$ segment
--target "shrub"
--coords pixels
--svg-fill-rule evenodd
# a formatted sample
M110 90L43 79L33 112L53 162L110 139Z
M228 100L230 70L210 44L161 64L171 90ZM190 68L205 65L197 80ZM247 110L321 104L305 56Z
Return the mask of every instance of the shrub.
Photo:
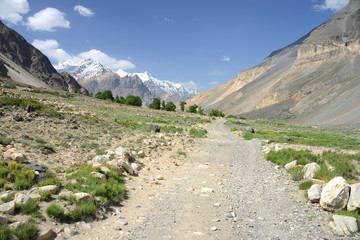
M17 226L14 231L13 230L15 236L20 240L28 240L35 239L37 232L38 229L36 224L32 221L26 224L23 223Z
M154 98L153 102L150 104L149 103L149 108L156 109L156 110L160 110L161 102L159 98Z
M266 155L266 159L270 161L279 165L284 165L295 160L297 160L299 165L305 165L312 162L319 162L320 157L311 153L311 151L307 150L296 150L289 148L287 149L283 149L279 151L276 151L272 150L267 154Z
M142 101L140 97L139 96L135 96L131 95L129 96L125 99L125 103L126 105L137 106L142 106Z
M296 167L286 170L291 174L292 180L297 181L299 181L303 179L303 175L304 175L302 167L298 166L299 167Z
M96 207L93 202L89 201L85 202L80 202L70 213L71 218L75 221L78 221L84 219L85 217L94 215L96 210Z
M51 196L52 196L52 192L48 190L43 190L45 191L40 191L39 194L41 196L41 200L45 201L50 200Z
M193 105L192 105L188 108L187 112L192 113L197 113L197 108L199 107L195 104Z
M46 179L43 180L38 183L39 186L56 185L59 189L61 186L61 182L59 178L55 176L55 175L51 170L47 170L46 173Z
M205 137L206 133L207 135L207 130L203 129L199 129L193 128L189 131L190 136L192 137L201 138Z
M234 115L229 115L226 117L235 119L238 118Z
M0 225L0 240L6 240L11 239L12 232L10 228L11 227L9 227L6 225Z
M22 204L20 208L20 212L25 214L29 214L33 213L37 211L37 206L38 208L39 203L32 200L27 201L26 203Z
M213 116L220 117L224 117L225 115L220 111L216 109L211 109L210 113L209 111L209 116L212 117Z
M309 180L307 181L305 181L300 184L299 185L299 189L302 190L307 190L311 188L311 187L314 183L313 181Z
M52 203L52 204L48 206L46 210L46 214L50 217L53 217L58 220L63 221L66 217L65 212L64 214L64 209L60 206L54 203Z

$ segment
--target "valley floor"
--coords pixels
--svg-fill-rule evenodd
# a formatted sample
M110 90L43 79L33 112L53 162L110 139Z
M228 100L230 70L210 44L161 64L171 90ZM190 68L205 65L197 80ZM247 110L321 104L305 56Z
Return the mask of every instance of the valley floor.
M91 228L79 235L74 235L72 239L340 239L333 234L328 226L329 213L323 211L316 205L308 203L298 189L298 185L290 179L289 174L264 159L259 141L245 141L233 135L224 126L224 120L218 120L207 128L209 132L208 138L201 140L188 155L183 165L177 166L159 162L147 169L142 170L134 180L128 182L128 199L123 202L124 206L114 210L113 214L108 219L91 223ZM147 179L161 175L157 185ZM127 224L123 226L124 218Z

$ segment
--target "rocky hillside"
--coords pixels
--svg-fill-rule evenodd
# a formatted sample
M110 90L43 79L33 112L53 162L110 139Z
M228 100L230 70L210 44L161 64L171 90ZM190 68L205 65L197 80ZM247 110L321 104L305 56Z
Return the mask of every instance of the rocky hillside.
M73 92L75 92L80 89L84 92L87 91L81 87L75 79L70 76L65 77L57 72L50 62L48 58L37 49L30 44L20 35L12 29L7 27L0 21L0 58L3 63L2 65L6 67L9 71L8 76L14 81L38 87L48 88Z
M274 52L259 65L239 73L237 77L214 89L200 94L189 100L188 104L198 104L206 109L217 108L228 114L236 114L252 118L264 118L282 120L291 120L297 122L320 125L355 124L360 123L360 108L359 101L360 85L358 79L360 72L359 36L360 1L356 0L351 0L347 6L327 21L294 43L280 50Z

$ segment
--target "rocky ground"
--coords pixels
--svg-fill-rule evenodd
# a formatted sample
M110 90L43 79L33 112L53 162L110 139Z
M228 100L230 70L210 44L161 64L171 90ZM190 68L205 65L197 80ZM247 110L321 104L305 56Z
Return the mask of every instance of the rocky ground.
M14 148L28 160L47 165L65 182L66 171L92 159L97 155L105 154L107 149L111 150L118 146L128 147L136 160L142 167L134 176L124 173L127 196L120 206L112 206L101 209L101 215L78 222L62 223L48 217L44 211L49 202L40 204L45 219L36 221L42 229L52 228L56 234L56 239L343 239L333 233L328 224L330 213L324 211L316 204L311 204L305 200L302 192L298 190L298 182L290 181L290 175L284 170L265 160L260 141L255 140L245 141L230 132L224 125L225 120L217 120L209 125L200 125L199 117L191 115L167 115L163 113L120 106L91 99L84 105L84 97L65 98L62 102L58 102L59 96L49 96L44 100L35 95L42 101L53 106L57 110L66 114L66 118L52 118L39 113L26 113L21 109L15 107L1 106L1 136L11 139L9 144L2 144L0 158L9 148ZM184 132L155 133L122 126L135 118L139 121L151 121L159 117L158 122L168 121L175 126L184 128ZM195 139L188 135L189 126L201 126L210 131L206 139ZM21 214L10 217L13 226L26 221L27 217ZM25 120L18 122L14 120L13 116L21 116ZM52 147L56 152L48 152L45 147ZM54 194L53 201L59 203L58 196ZM119 128L119 118L122 124Z

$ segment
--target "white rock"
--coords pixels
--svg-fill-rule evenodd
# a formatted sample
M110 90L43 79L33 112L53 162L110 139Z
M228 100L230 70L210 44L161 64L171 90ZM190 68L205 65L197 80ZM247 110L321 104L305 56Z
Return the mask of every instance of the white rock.
M79 193L75 193L74 196L76 197L77 201L89 201L89 200L93 202L94 200L92 196L88 193L81 192Z
M15 207L15 203L14 201L10 201L10 202L5 203L1 205L0 206L0 213L6 214L10 214L10 215L14 214Z
M164 177L160 175L158 176L156 176L156 180L164 180Z
M102 164L107 162L110 161L110 156L108 155L99 155L95 156L92 160L93 163L100 163Z
M323 189L320 202L321 207L328 211L334 211L343 209L346 207L349 197L350 187L348 183L346 182L344 178L340 177L336 177L329 181Z
M46 191L50 191L52 194L56 194L57 190L58 192L58 187L55 185L49 185L41 187L38 188L38 192Z
M307 191L308 197L310 201L310 202L314 203L318 203L320 201L322 189L321 185L317 184L313 184L309 190Z
M143 150L139 150L141 151L138 151L137 156L141 157L145 157L145 152Z
M108 164L111 168L114 168L117 172L118 174L122 174L123 170L121 166L119 166L116 160L111 160L113 161L109 161Z
M211 231L217 231L218 230L216 226L213 226L211 229Z
M26 158L25 157L22 153L13 153L11 156L12 160L16 161L16 162L20 163L24 162Z
M110 169L104 166L100 166L100 170L104 173L106 174L107 173L111 171Z
M29 201L31 200L29 196L21 193L17 193L16 195L15 193L15 197L14 200L15 204L20 204L18 205L24 204Z
M285 165L284 168L288 170L289 169L293 168L297 166L297 160L295 160Z
M103 174L98 172L91 172L90 174L96 178L102 179L105 180L107 179L106 175Z
M128 222L124 219L120 219L116 221L118 222L116 223L118 223L125 226L126 225L128 225Z
M275 151L281 151L282 149L277 143L274 148Z
M215 191L211 188L202 188L201 191L201 193L211 193Z
M317 163L313 162L315 163L310 163L305 165L303 169L304 174L304 178L307 179L313 179L315 177L315 173L320 170L320 166Z
M66 198L67 199L71 198L69 197L75 194L74 193L70 191L66 190L62 190L59 194L59 197L62 196Z
M123 156L125 157L129 160L131 160L132 156L130 150L128 149L126 149L120 146L120 147L115 148L115 154L119 157Z
M334 223L335 221L336 230L337 234L342 235L350 235L354 233L358 232L358 227L356 218L347 216L335 215L333 215Z
M135 163L131 163L131 165L130 165L133 169L133 170L137 171L141 170L141 166L139 164Z
M355 184L351 185L351 188L349 200L347 206L347 210L352 211L359 211L360 209L360 183Z

